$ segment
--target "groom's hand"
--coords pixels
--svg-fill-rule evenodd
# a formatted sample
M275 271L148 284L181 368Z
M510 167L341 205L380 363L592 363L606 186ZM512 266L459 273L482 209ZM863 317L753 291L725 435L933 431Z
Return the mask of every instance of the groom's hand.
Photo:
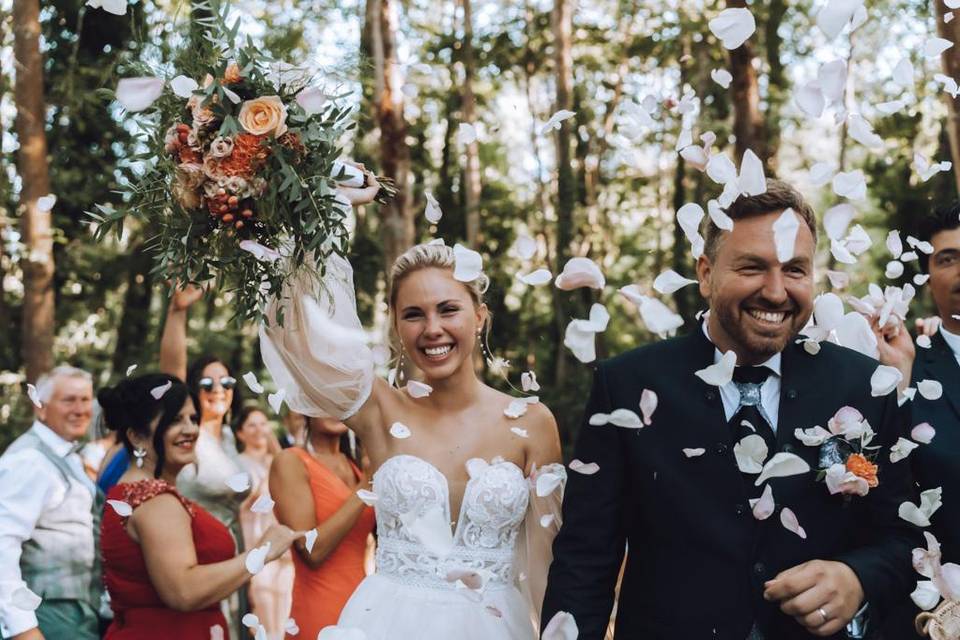
M811 633L818 636L829 636L843 630L863 604L864 594L860 581L849 566L841 562L813 560L783 571L765 584L764 599L779 602L781 610L794 618Z

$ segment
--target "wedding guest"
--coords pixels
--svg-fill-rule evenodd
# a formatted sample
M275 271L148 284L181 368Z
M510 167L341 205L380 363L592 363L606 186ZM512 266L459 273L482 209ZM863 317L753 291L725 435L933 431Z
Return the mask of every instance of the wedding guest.
M960 459L955 455L960 449L960 202L936 210L920 221L917 238L932 245L932 253L919 252L921 269L929 276L927 287L938 311L939 321L927 319L917 323L918 332L929 337L929 346L916 348L903 327L898 334L879 334L880 359L885 364L898 367L903 375L902 387L914 386L925 380L940 382L943 395L929 399L918 393L905 407L911 412L910 427L927 423L935 432L933 439L913 450L908 458L921 491L941 487L945 506L932 514L930 530L940 543L943 562L960 562L960 511L953 506L960 497ZM906 597L883 633L888 640L899 640L917 636L913 622L920 609Z
M243 471L237 459L236 443L228 421L230 410L239 400L236 387L236 379L223 361L211 355L200 356L187 367L187 309L202 297L203 290L193 285L173 291L160 344L160 370L186 381L199 416L200 433L196 447L197 464L185 467L177 481L177 488L186 497L198 503L228 528L236 541L238 550L243 551L243 537L239 515L241 506L250 491L234 491L226 481ZM231 638L239 640L245 632L241 621L248 608L245 589L241 589L224 602Z
M357 490L366 485L367 479L356 462L347 455L347 426L337 420L324 418L307 418L305 446L286 449L276 456L270 471L270 492L276 501L275 511L280 522L298 530L316 529L318 537L309 551L304 540L294 544L295 578L290 616L297 622L301 637L315 638L323 627L336 624L344 606L365 576L364 561L368 538L374 527L374 512L357 497Z
M96 535L101 497L92 481L85 474L77 443L87 432L92 417L93 387L90 373L64 364L37 379L36 390L35 420L29 430L14 441L0 457L0 636L16 640L60 639L93 640L99 638L97 614L101 599L100 570L96 556ZM10 595L24 584L43 599L35 611L21 608L10 601Z
M692 334L651 344L598 364L574 456L585 464L597 463L596 474L571 473L563 506L563 525L556 540L542 619L545 623L561 610L574 616L581 640L603 639L613 605L614 585L628 544L616 623L616 637L670 640L677 638L728 640L801 640L815 636L841 639L848 624L863 611L876 623L915 586L910 550L923 544L917 529L897 516L902 502L918 503L908 463L891 463L890 451L902 433L895 392L874 395L870 380L879 363L853 351L824 341L815 355L796 339L813 311L816 222L813 210L792 186L768 179L764 194L739 197L726 211L734 226L725 232L709 220L697 269L700 292L709 304L710 314ZM777 223L788 209L796 226L795 242L784 242ZM620 413L640 410L650 420L623 429ZM876 432L868 450L861 446L867 424ZM657 396L656 410L650 408L651 391Z
M115 618L107 631L106 640L207 640L225 632L227 624L219 603L249 582L256 563L251 551L238 554L229 530L201 506L181 495L176 488L177 477L184 468L195 463L199 434L194 405L186 385L167 374L149 374L121 381L117 386L101 390L98 396L108 427L114 430L135 461L107 495L108 503L103 516L100 545L104 566L104 581L110 595ZM264 562L270 563L280 557L299 535L279 524L268 528L256 542L256 548L269 544Z
M240 517L246 547L250 549L269 527L277 523L272 510L254 512L250 508L263 496L269 497L268 475L277 445L270 423L266 414L256 406L247 406L240 412L233 424L235 434L240 450L239 461L250 477L251 493L241 510ZM294 576L294 567L291 555L288 551L276 561L266 567L252 579L248 591L252 610L266 630L269 640L276 640L283 637L285 623L289 615Z

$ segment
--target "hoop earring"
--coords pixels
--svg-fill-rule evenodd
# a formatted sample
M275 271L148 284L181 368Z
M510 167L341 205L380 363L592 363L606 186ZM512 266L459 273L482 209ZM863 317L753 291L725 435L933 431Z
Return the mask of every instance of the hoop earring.
M137 468L142 469L144 464L144 460L147 454L147 452L144 448L140 447L136 447L133 452L135 460L135 464Z

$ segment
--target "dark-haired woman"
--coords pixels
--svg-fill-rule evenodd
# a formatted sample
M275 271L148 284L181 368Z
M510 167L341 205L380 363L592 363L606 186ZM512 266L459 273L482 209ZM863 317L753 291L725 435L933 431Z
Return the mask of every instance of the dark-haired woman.
M187 466L177 479L177 487L184 496L200 504L230 530L241 552L244 548L239 513L250 490L235 491L227 481L243 472L232 431L227 422L227 417L236 400L236 379L224 362L213 356L201 356L187 366L187 309L204 295L200 288L188 285L185 289L173 291L160 344L160 370L185 381L197 409L200 431L196 445L196 465ZM225 601L223 606L229 625L229 635L232 640L239 640L244 632L241 622L242 616L248 611L246 590L242 589Z
M357 497L357 490L367 485L367 480L357 464L347 456L342 447L348 427L334 419L307 418L306 448L295 447L283 450L275 458L270 471L270 491L276 502L275 510L280 523L299 530L316 529L318 535L312 549L308 551L304 541L294 543L295 576L290 616L297 621L301 637L314 638L326 626L335 625L345 604L365 576L364 563L368 539L374 527L374 511Z
M174 483L181 470L196 461L195 447L199 433L195 420L196 411L185 384L165 374L150 374L122 381L116 387L104 389L97 395L108 427L114 429L134 463L107 494L100 539L105 584L110 594L114 617L105 640L208 640L225 635L227 625L218 603L247 583L258 564L251 551L237 555L231 533L205 509L179 494ZM257 543L258 549L267 546L266 563L282 555L297 537L303 536L280 524L269 529Z
M233 429L240 450L239 461L250 477L251 493L239 514L245 542L248 549L277 521L273 511L251 510L251 506L264 495L269 495L268 474L277 447L271 424L267 416L261 409L254 405L245 407L233 422ZM288 552L251 579L248 591L252 610L266 630L268 640L277 640L283 637L285 622L289 616L294 575L292 555Z

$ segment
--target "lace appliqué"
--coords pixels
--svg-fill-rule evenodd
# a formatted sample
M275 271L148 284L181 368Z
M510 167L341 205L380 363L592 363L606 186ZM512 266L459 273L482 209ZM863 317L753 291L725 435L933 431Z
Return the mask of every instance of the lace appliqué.
M124 500L133 510L147 501L162 494L169 493L178 499L192 518L196 515L193 503L182 496L174 486L161 479L138 481L121 485L123 490L122 495ZM121 518L125 523L128 518Z
M376 505L378 534L377 573L405 584L438 589L457 589L457 585L446 580L447 573L454 569L474 570L484 576L487 587L506 586L515 580L513 563L515 543L529 503L529 485L522 472L514 463L500 460L477 469L467 483L460 515L453 536L454 549L447 556L439 556L425 548L403 525L400 514L422 514L431 508L439 507L446 522L451 521L447 479L433 465L415 456L399 455L387 460L374 476L374 490L378 497Z

